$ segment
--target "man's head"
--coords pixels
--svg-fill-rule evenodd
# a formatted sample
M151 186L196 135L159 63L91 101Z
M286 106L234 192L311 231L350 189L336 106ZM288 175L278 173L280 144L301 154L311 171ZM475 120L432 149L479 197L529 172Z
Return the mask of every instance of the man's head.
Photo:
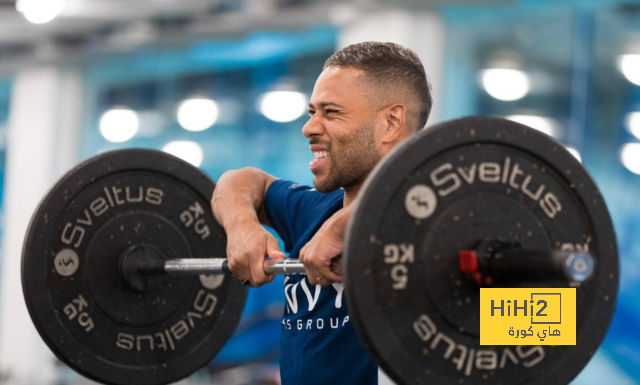
M303 129L303 134L310 139L310 148L315 154L310 166L315 176L314 185L318 191L327 192L343 187L357 189L378 161L397 144L411 134L423 128L426 123L432 103L430 86L420 59L410 49L391 43L366 42L349 46L333 54L325 63L323 71L316 82L309 106L310 119Z

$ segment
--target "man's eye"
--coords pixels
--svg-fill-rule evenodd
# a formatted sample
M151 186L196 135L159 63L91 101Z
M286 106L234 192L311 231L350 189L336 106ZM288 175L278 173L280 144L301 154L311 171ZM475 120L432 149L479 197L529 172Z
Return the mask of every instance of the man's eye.
M328 114L333 113L337 113L338 111L336 110L328 109L324 111Z
M311 110L309 110L308 113L309 116L311 116L315 114L315 111Z

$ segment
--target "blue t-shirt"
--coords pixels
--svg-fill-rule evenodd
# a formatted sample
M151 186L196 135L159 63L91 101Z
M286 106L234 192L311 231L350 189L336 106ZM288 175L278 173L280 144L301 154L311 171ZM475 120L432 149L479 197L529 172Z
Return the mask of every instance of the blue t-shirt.
M297 384L311 385L368 384L377 384L377 367L369 357L359 340L349 318L342 283L336 283L325 288L311 285L305 275L290 275L285 277L284 286L286 301L282 324L280 347L280 367L282 383L286 385ZM329 193L321 193L307 186L303 186L287 181L278 180L272 183L267 192L264 205L267 218L283 241L290 258L298 258L300 251L327 219L343 207L343 199L344 193L342 189Z

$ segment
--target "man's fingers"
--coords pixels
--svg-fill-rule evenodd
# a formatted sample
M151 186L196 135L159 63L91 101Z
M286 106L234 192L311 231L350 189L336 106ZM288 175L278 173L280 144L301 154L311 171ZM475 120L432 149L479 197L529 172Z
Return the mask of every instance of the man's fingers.
M241 262L239 262L239 258L229 255L228 260L228 265L230 270L234 276L241 280L244 280L250 278L250 271L246 265Z
M268 256L273 259L284 259L286 258L286 254L278 249L269 249L267 253Z
M303 265L307 266L307 262L306 260L308 245L309 245L308 243L303 246L299 253L299 257L298 255L299 260Z
M268 256L271 260L278 260L285 259L286 255L281 251L279 247L278 242L274 237L270 236L267 239L267 249L264 256ZM268 278L269 278L267 282L273 281L275 275L270 268L271 264L269 260L263 259L263 270Z
M321 283L316 279L321 277L321 276L316 270L310 267L305 266L305 271L307 279L311 285L316 285Z
M342 274L342 259L341 257L337 257L332 259L330 267L331 271L336 274L341 276Z
M259 246L254 252L249 260L251 272L251 281L253 286L257 287L263 284L270 282L275 278L274 274L266 272L264 266L265 257L271 254L270 249L273 249L270 238L274 238L269 233L267 236L266 242ZM275 245L275 249L279 251L277 243L274 237ZM275 258L279 257L279 253L273 253Z
M308 266L304 269L306 270L307 279L311 285L320 285L324 287L328 286L336 282L342 282L343 276L332 272L330 268L321 268Z
M278 241L273 237L271 235L268 239L267 244L267 254L270 258L275 259L282 259L286 258L286 256L280 249Z
M272 259L283 259L287 257L280 249L277 239L267 231L261 228L257 232L253 232L250 237L240 238L233 239L235 247L229 247L227 252L229 260L229 265L230 269L235 276L243 282L248 280L254 288L266 283L271 282L276 276L272 273L267 273L263 264L267 255ZM240 254L236 253L240 250Z
M337 274L333 272L330 268L322 268L317 271L317 272L322 278L318 283L324 287L336 282L342 282L342 275Z
M275 274L267 274L264 270L263 261L264 263L264 255L260 258L253 258L251 262L251 277L250 279L253 287L258 287L265 283L271 282L275 278Z

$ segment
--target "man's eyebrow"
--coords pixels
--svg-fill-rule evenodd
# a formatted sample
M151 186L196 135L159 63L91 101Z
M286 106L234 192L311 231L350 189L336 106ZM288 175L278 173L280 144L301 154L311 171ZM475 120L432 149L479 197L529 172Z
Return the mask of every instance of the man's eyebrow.
M328 106L335 106L341 108L345 108L337 103L329 101L324 101L319 103L319 106L325 108ZM309 109L313 109L316 107L312 104L314 103L309 103L308 107Z

